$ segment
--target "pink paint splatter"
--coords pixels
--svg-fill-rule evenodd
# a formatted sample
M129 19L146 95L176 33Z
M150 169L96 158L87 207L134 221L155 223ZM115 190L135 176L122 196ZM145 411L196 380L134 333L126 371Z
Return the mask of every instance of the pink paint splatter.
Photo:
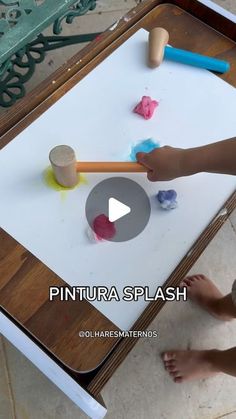
M147 120L152 118L153 115L155 110L158 106L159 104L160 103L155 100L152 100L151 97L147 96L143 96L142 99L134 109L133 112L134 112L142 116Z
M110 222L108 217L106 215L102 214L95 218L93 224L93 228L98 240L107 240L111 239L115 236L116 232L115 224L114 222Z
M102 39L102 35L100 34L95 37L95 41L100 41Z

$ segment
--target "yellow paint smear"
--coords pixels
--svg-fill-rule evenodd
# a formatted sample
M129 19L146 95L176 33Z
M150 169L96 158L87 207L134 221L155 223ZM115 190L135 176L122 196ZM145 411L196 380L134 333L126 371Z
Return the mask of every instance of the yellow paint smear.
M85 175L84 175L80 173L78 181L78 182L74 187L70 188L61 186L63 185L58 184L54 176L53 171L51 167L49 167L44 171L43 175L43 178L46 185L50 188L58 192L61 192L61 196L63 200L66 198L66 193L71 190L73 190L77 188L82 185L87 185L88 183L87 179L86 179Z

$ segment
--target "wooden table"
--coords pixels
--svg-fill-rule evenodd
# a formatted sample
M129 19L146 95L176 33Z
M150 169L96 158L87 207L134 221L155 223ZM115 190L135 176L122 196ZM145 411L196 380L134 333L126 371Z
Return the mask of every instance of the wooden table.
M0 300L3 313L0 326L4 335L23 352L80 406L92 417L103 417L106 412L100 394L101 390L132 348L137 343L138 338L91 338L83 339L78 336L78 330L119 330L116 326L85 300L81 302L48 302L48 288L53 278L54 285L66 285L63 281L6 233L0 229ZM174 46L183 48L224 59L231 63L231 71L221 77L232 85L236 87L236 25L229 20L195 0L174 0L167 2L160 0L149 0L129 12L118 24L115 30L108 30L58 70L0 118L0 148L4 146L55 102L140 28L150 29L155 26L164 26L170 33L170 43ZM187 256L180 263L166 282L166 286L177 286L224 223L236 206L236 192L224 206L228 211L214 220L199 238ZM132 328L135 330L145 330L161 309L165 303L159 301L150 303ZM62 385L69 379L67 389ZM48 368L46 373L43 366L48 363Z

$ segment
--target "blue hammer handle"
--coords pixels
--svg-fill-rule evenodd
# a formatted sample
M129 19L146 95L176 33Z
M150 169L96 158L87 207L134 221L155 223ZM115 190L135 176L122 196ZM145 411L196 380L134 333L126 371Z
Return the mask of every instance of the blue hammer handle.
M164 53L164 58L170 60L176 61L181 63L198 67L217 72L222 73L228 72L230 69L230 65L228 62L209 57L199 54L184 50L171 47L166 45Z

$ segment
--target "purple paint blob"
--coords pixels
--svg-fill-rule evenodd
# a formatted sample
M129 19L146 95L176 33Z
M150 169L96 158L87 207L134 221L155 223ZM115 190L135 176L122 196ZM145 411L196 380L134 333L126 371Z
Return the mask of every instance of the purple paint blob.
M93 224L93 229L96 235L98 240L107 240L111 239L115 236L116 232L115 224L114 222L110 222L108 217L104 214L101 214L94 219Z
M162 208L167 210L174 209L177 207L177 194L175 190L170 190L166 191L159 191L157 195L156 196Z

